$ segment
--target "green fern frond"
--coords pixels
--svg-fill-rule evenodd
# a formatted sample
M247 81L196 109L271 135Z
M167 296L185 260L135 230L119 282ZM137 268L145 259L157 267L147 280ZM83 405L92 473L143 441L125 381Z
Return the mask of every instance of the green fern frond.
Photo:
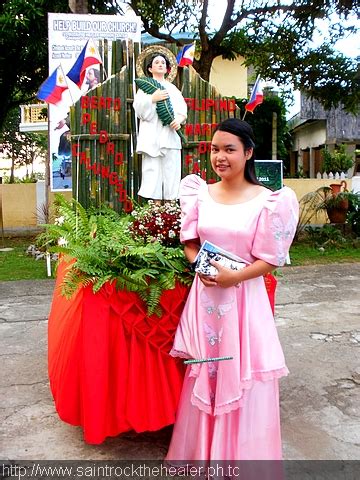
M116 287L137 293L147 306L149 314L160 312L159 301L162 291L175 287L176 281L189 286L192 276L187 271L187 263L181 247L167 247L157 242L143 243L132 236L129 228L133 221L133 216L124 214L120 214L107 207L85 209L74 200L66 201L62 196L56 200L57 216L62 221L57 224L47 225L41 240L49 250L59 252L64 260L71 263L68 268L63 281L62 292L69 299L80 286L93 285L93 290L98 291L108 281L116 280ZM59 238L66 239L67 245L58 245Z

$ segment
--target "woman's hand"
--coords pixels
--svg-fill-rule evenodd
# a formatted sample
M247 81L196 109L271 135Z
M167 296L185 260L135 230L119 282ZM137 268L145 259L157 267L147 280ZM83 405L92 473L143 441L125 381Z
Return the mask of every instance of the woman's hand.
M157 89L152 95L152 102L155 103L162 100L166 100L169 96L168 92L164 89Z
M210 262L218 271L217 275L214 278L213 276L215 284L223 288L227 288L231 287L236 286L240 283L240 275L241 270L233 270L223 266L218 262L211 260Z
M213 287L217 285L216 278L215 276L203 275L205 274L198 273L199 278L204 285L204 286L209 287Z

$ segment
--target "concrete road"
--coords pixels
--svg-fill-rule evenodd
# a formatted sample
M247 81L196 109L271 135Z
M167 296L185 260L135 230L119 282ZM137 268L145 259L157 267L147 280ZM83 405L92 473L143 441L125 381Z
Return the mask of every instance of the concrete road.
M281 272L277 296L276 321L291 375L281 381L281 403L284 459L360 459L360 263L307 267L285 267ZM0 422L1 426L0 453L2 459L64 460L73 459L111 460L126 459L162 459L166 453L172 427L157 432L138 434L131 432L110 439L98 446L84 444L81 428L68 425L59 420L54 408L47 377L47 316L49 311L54 283L50 280L6 282L0 283Z

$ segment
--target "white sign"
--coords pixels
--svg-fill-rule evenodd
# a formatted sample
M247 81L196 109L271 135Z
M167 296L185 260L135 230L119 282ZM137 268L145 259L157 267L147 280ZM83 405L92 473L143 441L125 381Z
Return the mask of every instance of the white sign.
M48 18L49 75L61 64L65 75L69 72L86 43L91 38L97 46L99 40L105 39L109 41L130 39L135 42L140 42L141 36L141 18L134 15L121 16L117 15L104 15L49 13ZM68 111L71 105L78 100L83 93L96 86L99 81L99 64L88 68L84 82L80 90L70 79L66 78L69 88L63 94L61 103L54 105L49 104L49 146L51 191L67 190L72 188L71 169L71 155L69 137ZM109 56L109 65L103 65L107 75L111 75L111 50Z

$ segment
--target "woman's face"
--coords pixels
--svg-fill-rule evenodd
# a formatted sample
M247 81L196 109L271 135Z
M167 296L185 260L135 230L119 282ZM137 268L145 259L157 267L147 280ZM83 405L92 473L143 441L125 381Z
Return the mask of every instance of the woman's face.
M246 161L252 156L253 150L252 148L245 151L243 143L238 136L224 131L216 131L213 137L211 147L211 164L214 171L220 178L228 179L232 179L239 176L243 178Z
M153 59L151 66L149 70L153 76L156 75L164 76L167 72L167 67L165 58L159 55Z

